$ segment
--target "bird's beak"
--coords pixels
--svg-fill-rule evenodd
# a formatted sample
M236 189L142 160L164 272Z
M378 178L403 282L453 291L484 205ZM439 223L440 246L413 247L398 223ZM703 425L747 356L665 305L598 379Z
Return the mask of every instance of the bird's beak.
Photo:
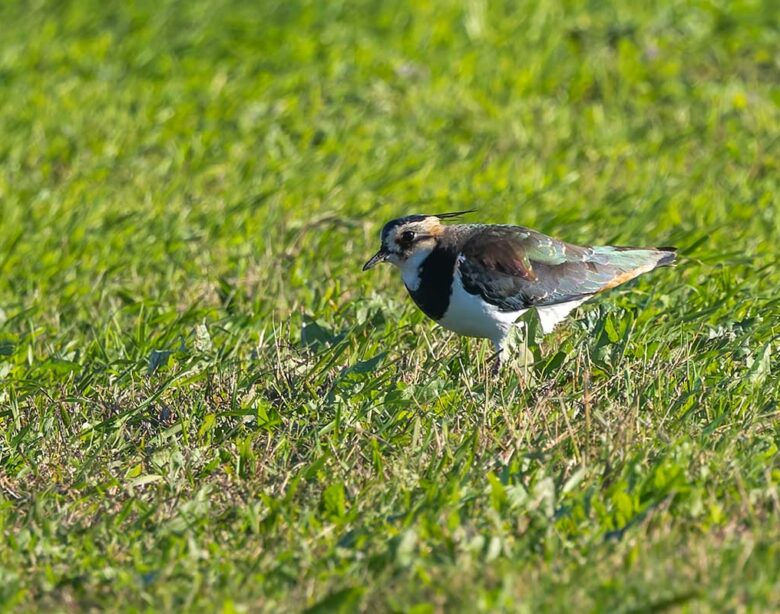
M372 268L376 265L387 260L388 254L381 249L365 263L362 269L364 272Z

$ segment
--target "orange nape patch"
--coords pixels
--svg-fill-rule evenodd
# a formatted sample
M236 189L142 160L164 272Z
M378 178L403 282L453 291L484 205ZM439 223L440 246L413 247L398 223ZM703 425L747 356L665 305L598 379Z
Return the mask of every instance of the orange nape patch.
M616 276L606 284L599 289L599 292L606 291L627 282L644 273L651 271L657 266L654 262L620 274Z
M437 237L443 234L444 230L444 226L438 218L433 216L428 216L414 225L427 234Z

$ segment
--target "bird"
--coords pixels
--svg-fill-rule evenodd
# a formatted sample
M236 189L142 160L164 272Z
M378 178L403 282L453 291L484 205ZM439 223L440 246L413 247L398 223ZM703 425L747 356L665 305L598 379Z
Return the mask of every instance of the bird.
M363 266L364 272L385 261L399 269L405 288L421 312L445 328L462 336L490 339L495 351L494 373L499 370L510 332L520 317L530 309L536 309L543 334L548 334L576 308L593 297L659 267L674 264L677 249L673 247L580 246L560 240L523 226L500 224L463 223L444 223L475 211L469 210L435 214L411 214L391 220L382 227L380 248Z

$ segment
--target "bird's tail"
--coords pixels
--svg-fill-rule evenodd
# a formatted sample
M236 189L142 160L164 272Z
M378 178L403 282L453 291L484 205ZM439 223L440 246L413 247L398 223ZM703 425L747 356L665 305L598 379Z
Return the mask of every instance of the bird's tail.
M677 248L668 246L654 248L656 252L661 252L661 256L657 262L656 266L670 266L674 264L676 260L677 252Z
M671 266L676 260L676 248L672 247L644 248L605 246L593 248L595 259L602 265L613 272L613 277L598 291L604 291L622 284L642 274L661 266Z

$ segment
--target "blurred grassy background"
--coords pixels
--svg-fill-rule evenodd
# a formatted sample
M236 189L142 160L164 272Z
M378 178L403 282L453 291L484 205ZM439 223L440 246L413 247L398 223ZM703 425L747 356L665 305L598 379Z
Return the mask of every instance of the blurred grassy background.
M777 338L780 138L780 14L774 2L398 2L84 2L5 2L0 5L0 453L0 600L8 609L333 609L398 610L588 610L780 608ZM534 383L485 378L483 343L455 339L416 312L392 270L359 273L384 221L396 215L472 208L475 220L525 224L578 243L678 244L682 263L579 310L578 318L541 344Z

